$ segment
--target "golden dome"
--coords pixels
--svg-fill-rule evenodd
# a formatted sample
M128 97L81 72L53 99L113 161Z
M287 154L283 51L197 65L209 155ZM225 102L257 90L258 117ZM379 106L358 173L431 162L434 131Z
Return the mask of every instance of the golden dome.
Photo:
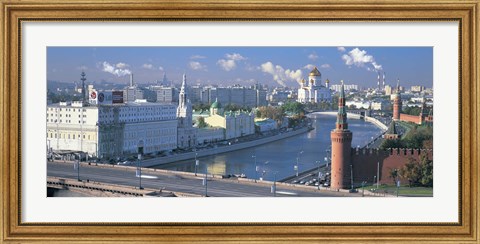
M314 67L314 68L309 74L309 76L321 76L321 74L317 68L318 67Z
M329 79L325 79L327 80L324 82L329 83L330 82Z
M304 78L303 80L302 78L301 83L305 83L306 82Z

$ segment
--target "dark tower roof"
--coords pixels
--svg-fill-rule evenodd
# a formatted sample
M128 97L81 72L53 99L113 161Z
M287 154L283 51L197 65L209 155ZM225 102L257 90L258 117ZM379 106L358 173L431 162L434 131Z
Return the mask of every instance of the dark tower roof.
M345 103L345 101L344 84L342 79L341 84L341 90L339 95L338 104L338 109L336 125L336 130L347 130L348 128L347 117Z
M384 134L397 134L396 128L395 121L392 120L390 124L386 133Z

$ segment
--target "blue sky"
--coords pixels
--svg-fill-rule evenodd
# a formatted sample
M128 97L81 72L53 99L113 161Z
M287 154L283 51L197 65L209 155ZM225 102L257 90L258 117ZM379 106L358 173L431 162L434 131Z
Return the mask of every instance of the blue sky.
M348 84L356 84L368 87L376 86L377 73L386 74L386 84L395 85L398 77L403 86L420 85L432 88L433 76L433 48L429 47L47 47L47 80L51 80L69 82L78 81L82 70L86 72L88 81L107 81L127 84L129 80L128 74L133 73L136 83L147 83L162 79L165 71L168 79L180 84L182 73L186 73L190 84L220 84L227 85L236 84L249 85L257 82L271 86L297 86L299 79L307 77L312 68L316 65L322 74L322 81L328 78L332 84L339 84L342 79Z

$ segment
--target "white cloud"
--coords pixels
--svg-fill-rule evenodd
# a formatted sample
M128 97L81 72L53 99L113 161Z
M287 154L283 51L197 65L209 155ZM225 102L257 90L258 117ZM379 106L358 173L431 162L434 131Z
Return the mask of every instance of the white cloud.
M217 61L217 65L218 65L223 69L226 71L228 71L232 70L236 68L236 64L234 60L229 60L221 59Z
M76 67L77 70L81 70L84 71L88 70L88 67L84 65Z
M315 68L315 65L312 64L308 64L304 66L303 69L312 70Z
M189 58L191 59L204 59L207 57L200 55L194 55Z
M101 62L101 67L102 71L115 75L118 77L129 75L132 73L131 70L117 67L128 67L128 65L123 63L119 63L115 65L113 65L105 61L102 64Z
M248 59L240 54L236 53L228 54L229 53L225 54L226 59L221 59L217 61L217 65L218 65L223 69L226 71L229 71L235 69L237 65L237 61L240 61Z
M313 54L308 55L308 58L313 61L317 60L318 59L318 55L315 53L311 53Z
M164 69L161 65L160 67L159 65L158 70L163 71L164 71Z
M337 50L341 52L345 52L346 51L345 47L337 47Z
M234 80L236 81L234 82L241 83L245 83L243 84L247 83L254 84L257 82L256 80L252 78L253 79L246 79L238 78Z
M128 67L129 67L129 65L125 63L119 62L121 63L117 63L115 66L117 67L115 68L124 69Z
M332 68L331 67L331 65L327 63L323 64L319 67L326 69Z
M227 54L224 56L228 59L238 61L242 60L246 60L248 58L246 58L241 55L237 53L232 53L234 54Z
M367 51L358 49L359 48L354 48L346 54L342 54L342 59L345 63L346 65L350 66L354 65L358 67L365 67L366 64L368 64L372 65L374 69L373 70L369 67L366 67L368 71L369 70L375 71L382 70L382 66L380 64L376 63L374 57L371 55L367 55Z
M302 72L300 69L296 70L291 70L289 69L285 70L282 66L278 65L274 65L271 61L264 63L260 65L261 71L272 75L274 80L279 84L282 86L286 86L285 81L294 81L298 82L301 80L302 76Z
M147 69L153 70L154 68L155 67L151 64L144 64L143 63L142 68Z
M206 66L202 64L199 62L195 61L191 61L189 64L191 69L194 70L206 70Z

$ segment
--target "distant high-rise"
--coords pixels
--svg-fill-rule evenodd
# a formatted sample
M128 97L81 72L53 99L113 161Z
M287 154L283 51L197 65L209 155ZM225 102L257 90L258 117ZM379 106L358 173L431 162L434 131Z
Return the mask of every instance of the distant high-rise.
M82 88L82 101L84 104L87 100L86 87L85 85L86 77L85 78L86 75L84 71L83 70L81 74Z

